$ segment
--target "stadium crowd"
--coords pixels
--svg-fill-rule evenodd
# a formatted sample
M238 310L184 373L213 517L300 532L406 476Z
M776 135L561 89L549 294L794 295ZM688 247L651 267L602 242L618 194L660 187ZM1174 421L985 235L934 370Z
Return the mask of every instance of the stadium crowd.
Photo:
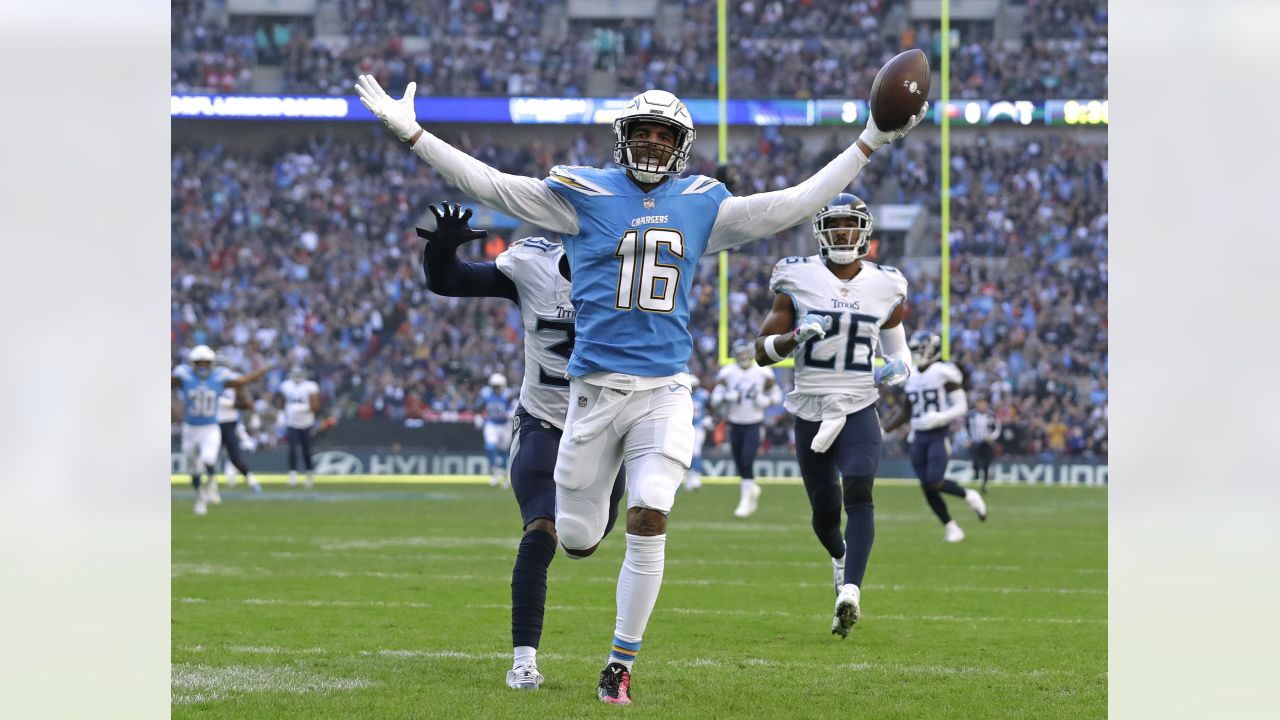
M318 36L311 19L245 18L230 24L223 0L174 0L172 14L172 87L175 92L248 93L258 64L282 66L285 93L350 95L353 76L372 73L384 87L401 88L416 80L421 95L582 96L593 68L614 74L619 95L630 95L635 88L661 87L686 97L715 97L717 92L715 3L687 1L681 27L661 27L652 19L609 22L575 20L570 23L571 42L550 41L542 35L543 16L552 1L472 0L341 0L342 34ZM735 5L729 19L729 91L736 97L857 98L866 94L881 63L905 48L920 47L930 53L933 68L940 67L941 34L938 22L911 21L893 33L883 27L889 0L745 0ZM1006 0L1026 7L1022 29L1014 39L992 39L990 30L958 36L952 47L952 97L1000 99L1102 98L1107 96L1107 13L1105 0Z
M328 412L340 418L469 419L487 375L504 371L514 387L522 376L519 313L508 301L440 298L425 291L420 268L421 241L413 231L431 202L463 198L420 161L371 127L366 137L315 134L274 145L266 154L232 151L220 145L175 142L172 164L172 344L175 364L195 343L211 344L233 367L245 368L269 360L277 366L263 387L274 387L293 362L308 365L327 399ZM997 146L982 139L953 151L953 358L966 370L971 398L986 397L1007 429L1002 441L1006 454L1106 455L1106 146L1031 139ZM800 248L813 252L806 225L730 253L731 338L754 336L771 301L767 280L774 261ZM924 142L883 150L851 189L874 202L920 202L937 214L937 149ZM588 136L510 148L488 137L445 136L447 140L502 170L539 177L557 163L606 165L608 150ZM733 158L744 174L744 193L781 187L804 178L831 156L828 147L808 153L793 134L763 128L758 143ZM715 378L718 318L716 260L707 258L700 266L692 298L693 370L708 388ZM901 265L912 283L906 326L939 329L940 321L936 262ZM775 407L765 438L770 445L787 443L788 417ZM270 395L258 398L259 414L268 419L258 440L270 443ZM502 244L475 244L472 260L494 255ZM699 159L690 172L713 174L715 165ZM894 187L894 198L876 189Z

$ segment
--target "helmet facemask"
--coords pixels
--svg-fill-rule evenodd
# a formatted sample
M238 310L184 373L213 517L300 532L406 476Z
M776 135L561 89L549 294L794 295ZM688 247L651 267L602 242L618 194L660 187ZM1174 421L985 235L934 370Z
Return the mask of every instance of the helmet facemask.
M686 128L662 116L650 115L635 115L615 120L615 134L614 159L617 164L630 170L637 180L647 183L658 183L665 175L677 175L685 171L695 133L691 128ZM631 137L638 124L651 123L662 125L674 135L674 146L651 140L638 140Z
M818 243L820 256L836 264L843 265L850 264L863 257L869 252L873 221L871 215L864 210L850 206L828 206L816 215L813 222L813 231Z
M922 331L917 331L911 338L908 344L915 365L919 368L936 361L941 358L941 337Z

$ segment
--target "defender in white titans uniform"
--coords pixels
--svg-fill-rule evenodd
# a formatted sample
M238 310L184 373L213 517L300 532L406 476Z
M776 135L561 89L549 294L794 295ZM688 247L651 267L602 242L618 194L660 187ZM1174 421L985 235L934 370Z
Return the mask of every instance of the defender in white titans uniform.
M911 461L930 507L944 526L944 540L950 543L961 542L966 534L950 516L943 493L963 498L983 522L988 512L982 497L976 490L963 488L954 481L945 478L945 471L950 457L951 445L949 437L950 426L965 415L968 409L963 383L963 374L955 364L941 360L941 338L923 331L913 334L910 346L919 370L904 385L906 400L900 414L885 425L886 432L896 429L909 417L912 430Z
M766 408L782 401L781 388L776 384L773 371L753 364L754 352L746 341L736 341L733 349L735 364L721 368L711 399L712 403L728 420L731 451L741 480L740 501L734 512L734 517L747 518L757 510L761 490L754 478L753 468L759 445L762 425Z
M217 421L220 431L222 449L227 453L223 472L227 477L229 488L236 485L236 471L244 474L251 490L256 493L261 492L261 488L244 458L242 452L244 429L241 423L241 407L251 407L251 401L244 388L225 388L218 401Z
M287 379L280 384L278 390L284 399L284 415L287 433L289 472L288 485L293 488L297 483L297 455L301 453L302 463L305 469L305 488L310 489L314 483L311 444L311 435L315 422L320 400L320 390L317 383L307 378L305 369L301 366L295 366Z
M831 631L845 637L860 615L860 591L874 538L872 488L880 455L881 431L875 405L878 395L874 362L878 350L888 361L879 376L881 384L900 384L910 373L910 357L901 320L908 282L897 269L861 260L869 248L873 220L865 203L852 194L841 193L815 215L813 225L820 252L817 256L784 258L775 266L770 286L776 294L773 308L757 340L757 362L765 366L793 354L796 359L795 389L786 397L786 408L794 414L797 458L811 506L813 529L832 559L837 598ZM840 533L842 504L848 517L843 537Z
M506 676L507 686L521 690L537 689L544 680L535 663L545 615L548 569L556 551L556 489L554 478L557 454L568 409L569 382L566 373L575 338L575 310L571 300L570 271L563 246L538 237L517 240L492 263L466 263L456 257L457 247L486 235L467 226L472 211L444 203L443 213L431 207L438 223L434 232L418 228L418 235L428 241L423 257L424 272L431 292L450 297L491 297L508 299L518 304L524 333L524 376L516 409L510 456L511 484L521 512L523 533L512 574L512 626L513 666ZM605 533L616 523L618 503L625 489L625 477L620 471L615 479Z

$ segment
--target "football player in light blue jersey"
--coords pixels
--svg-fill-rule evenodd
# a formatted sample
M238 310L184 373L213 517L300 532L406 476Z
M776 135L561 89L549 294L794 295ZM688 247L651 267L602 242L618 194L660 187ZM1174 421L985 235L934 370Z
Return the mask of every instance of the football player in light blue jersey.
M502 374L495 371L488 380L488 385L480 391L478 399L478 411L483 417L483 436L485 448L489 459L491 473L490 486L506 489L509 485L507 465L507 455L510 449L512 429L512 417L515 410L515 395L508 389L506 377Z
M355 86L363 104L447 180L476 201L562 236L572 275L577 339L568 368L571 401L555 469L558 538L570 557L590 556L604 534L613 479L624 462L628 479L627 548L618 582L615 632L608 661L598 683L598 699L607 703L630 704L631 670L660 587L665 561L666 523L677 489L693 457L692 404L687 364L692 351L688 296L699 257L771 235L808 219L855 178L876 148L904 136L927 114L927 105L903 127L886 133L870 121L857 141L809 179L792 188L734 198L719 180L702 176L682 177L696 136L688 108L668 91L651 90L634 97L614 122L614 168L555 167L544 180L502 173L448 145L418 125L414 103L416 84L410 84L401 100L389 97L372 76L363 75Z
M707 431L714 427L714 423L707 410L710 399L710 393L704 388L700 386L700 382L697 377L691 375L694 435L693 451L690 466L684 477L684 489L691 491L699 489L702 485L703 466L702 461L702 453Z
M208 502L220 502L216 487L216 463L220 448L220 429L217 422L218 400L225 389L241 387L262 377L269 369L269 365L242 376L235 377L230 368L213 366L217 356L209 346L201 345L191 350L188 357L189 365L180 365L171 373L171 386L182 393L184 404L182 450L191 468L193 486L196 492L195 511L197 515L206 515ZM201 474L208 474L208 484L202 487Z

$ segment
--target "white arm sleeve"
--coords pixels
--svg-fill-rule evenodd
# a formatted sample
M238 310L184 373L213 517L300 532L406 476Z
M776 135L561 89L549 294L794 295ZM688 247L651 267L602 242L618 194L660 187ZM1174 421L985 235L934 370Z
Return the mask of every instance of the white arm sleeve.
M752 240L767 237L810 218L848 185L869 161L855 143L807 180L790 188L747 196L726 198L720 205L706 252L710 253L728 249Z
M459 188L468 196L484 204L542 228L563 234L574 235L579 231L579 220L575 209L567 200L550 189L539 179L503 173L473 158L424 130L412 148L415 153L431 165L448 181Z
M903 360L908 366L912 368L912 360L903 325L901 323L891 328L882 328L879 334L881 354L886 358L897 358Z
M950 404L948 408L938 413L938 418L947 420L948 423L963 417L967 413L968 409L965 390L959 388L949 392L947 396Z

